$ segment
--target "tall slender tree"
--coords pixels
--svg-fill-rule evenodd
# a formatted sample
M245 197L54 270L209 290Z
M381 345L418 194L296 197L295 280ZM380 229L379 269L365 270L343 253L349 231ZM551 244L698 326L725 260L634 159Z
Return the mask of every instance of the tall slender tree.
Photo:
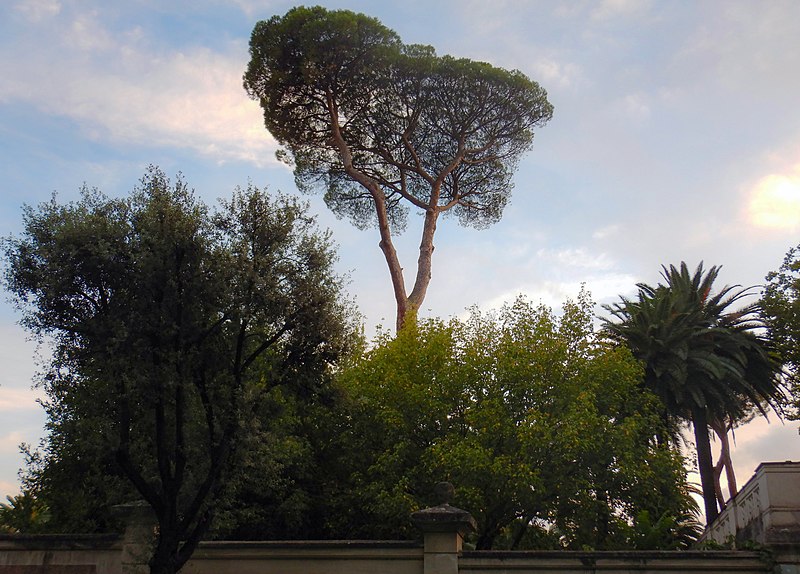
M374 18L344 10L329 11L321 7L300 7L255 25L250 42L251 59L243 80L247 92L262 105L266 127L284 148L279 155L293 164L296 180L300 189L323 188L327 205L339 216L348 216L359 229L377 223L381 248L388 267L396 303L398 329L407 314L421 308L431 277L434 236L440 214L453 213L462 224L482 228L500 219L512 188L512 175L521 156L532 146L534 128L550 120L553 109L544 90L519 71L509 71L480 62L437 55L431 46L404 45L396 34ZM420 211L424 218L415 278L411 290L407 290L402 266L392 241L405 224L408 208Z
M719 513L709 430L714 426L727 430L728 422L740 419L754 408L766 417L768 405L780 410L784 397L784 387L779 375L779 366L771 354L769 342L758 329L764 325L758 319L756 306L750 304L734 311L730 308L752 291L738 286L726 286L713 294L712 288L721 268L715 266L704 272L702 262L692 274L684 262L678 267L663 267L664 283L654 287L643 283L638 284L638 297L634 299L621 298L620 302L605 307L612 317L605 321L605 329L613 337L626 344L645 365L644 383L659 395L664 405L664 414L675 434L681 421L692 422L707 522L712 523Z

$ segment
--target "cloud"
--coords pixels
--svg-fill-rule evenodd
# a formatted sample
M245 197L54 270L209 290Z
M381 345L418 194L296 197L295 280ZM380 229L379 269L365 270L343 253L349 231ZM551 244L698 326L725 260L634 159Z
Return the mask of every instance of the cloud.
M35 359L37 355L37 346L34 342L27 340L25 332L17 325L0 325L0 365L4 365L0 372L0 411L11 408L20 401L28 402L27 396L36 370Z
M266 14L270 15L275 11L279 10L284 5L274 0L231 0L231 3L239 8L248 18L252 19L257 17L262 18L267 18L263 15Z
M746 217L753 226L760 228L781 231L794 231L800 229L800 163L787 173L774 173L763 177L755 183L749 193L746 208Z
M40 411L41 407L36 401L43 397L43 393L37 390L0 387L0 413L7 413L13 411Z
M14 9L28 20L34 22L38 22L58 15L61 10L61 4L56 0L24 0L15 4Z
M736 469L737 481L740 487L753 473L761 462L782 462L788 460L800 461L800 441L798 437L798 428L795 422L781 423L772 413L769 421L759 416L746 425L736 430L734 446L732 450L732 457Z
M726 103L734 103L736 110L746 124L747 114L742 115L742 110L758 110L755 121L764 122L764 115L784 105L793 105L800 83L800 75L788 72L800 68L800 50L796 49L796 23L800 13L800 3L790 1L757 3L737 2L722 2L696 5L698 24L693 27L686 41L675 54L676 71L684 84L695 83L703 87L702 96L706 102L714 96L707 86L716 86L718 100L724 109ZM761 105L743 108L742 104L753 104L757 97Z
M0 494L3 498L2 499L3 502L6 502L5 496L14 496L20 493L21 491L19 483L0 480Z
M513 258L521 260L506 262L506 266L515 270L513 275L500 274L504 276L513 276L517 279L501 293L486 299L480 306L487 308L497 308L514 299L520 294L535 302L539 302L558 310L566 299L575 299L583 287L589 291L595 301L604 302L614 299L621 293L630 292L637 281L631 274L618 272L616 263L607 253L594 253L583 247L559 249L549 249L541 248L536 251L535 256L523 255Z
M627 117L634 122L637 123L643 122L649 118L651 113L651 109L649 104L645 95L641 93L627 94L622 101L622 107Z
M17 454L19 451L19 445L26 440L22 432L16 431L12 431L12 432L3 436L0 436L0 453L9 454Z
M580 81L581 77L581 71L579 66L569 61L560 61L558 57L554 56L538 56L530 65L533 77L544 86L549 87L567 88L572 87Z
M592 233L592 238L595 239L600 240L612 237L618 234L620 230L620 226L616 224L612 224L599 229Z
M171 146L192 150L217 162L237 160L263 165L275 163L274 154L276 143L264 128L259 105L248 98L242 87L241 77L247 56L244 44L231 43L224 54L204 47L188 47L178 52L155 44L139 26L116 31L108 28L95 11L60 16L45 25L31 25L27 35L38 39L43 33L51 37L48 41L20 40L21 44L0 57L0 72L4 79L0 92L0 102L21 102L34 106L45 114L70 118L92 139L121 144Z
M567 299L575 300L582 289L586 289L594 301L601 303L605 303L617 298L620 293L630 292L635 285L636 280L632 275L621 273L608 273L589 276L579 280L554 281L550 280L537 281L503 293L493 297L481 303L479 307L487 309L498 309L504 304L512 302L517 296L521 295L533 302L543 304L554 309L558 310Z
M537 252L537 257L546 262L555 263L564 267L601 270L610 270L614 265L606 253L594 254L583 248L568 248L559 250L541 249Z
M592 18L596 20L608 20L616 18L622 18L635 17L646 11L650 8L651 2L644 0L603 0L597 4L592 13Z

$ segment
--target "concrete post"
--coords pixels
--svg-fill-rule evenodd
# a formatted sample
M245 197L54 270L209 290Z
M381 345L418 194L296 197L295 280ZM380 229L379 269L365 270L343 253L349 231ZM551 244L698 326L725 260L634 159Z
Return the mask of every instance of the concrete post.
M122 560L121 559L122 574L145 574L149 572L148 561L154 537L155 519L153 512L149 505L143 501L113 506L112 510L115 516L126 525L123 537Z
M453 486L448 483L439 483L436 487L437 496L442 502L436 506L412 513L412 519L416 526L422 530L424 537L424 574L458 574L458 562L460 553L462 549L463 537L476 529L476 523L474 519L467 511L451 506L449 502L453 493Z

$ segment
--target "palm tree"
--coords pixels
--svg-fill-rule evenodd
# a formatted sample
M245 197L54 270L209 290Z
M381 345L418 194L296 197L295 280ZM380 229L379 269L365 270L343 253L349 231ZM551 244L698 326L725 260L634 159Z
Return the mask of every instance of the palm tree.
M761 333L755 304L731 312L730 307L749 294L751 290L729 285L712 295L712 285L719 272L719 267L712 267L704 274L702 262L692 275L683 261L679 267L663 267L664 283L654 287L638 283L638 297L634 299L621 298L619 303L604 306L613 318L605 320L605 330L612 338L625 343L645 366L644 384L661 398L670 435L658 440L675 440L682 422L692 422L707 523L711 523L719 514L716 492L717 477L715 473L709 435L710 426L727 435L727 429L756 408L764 417L769 406L778 411L785 398L783 383L779 377L780 367L771 355L769 343Z
M7 503L0 503L0 533L35 533L40 531L45 525L49 517L49 513L46 505L35 497L29 491L13 496L6 496Z

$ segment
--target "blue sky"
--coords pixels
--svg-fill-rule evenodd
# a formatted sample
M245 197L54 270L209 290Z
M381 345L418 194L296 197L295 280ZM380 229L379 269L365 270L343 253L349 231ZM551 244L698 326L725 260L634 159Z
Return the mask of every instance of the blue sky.
M520 293L553 306L576 294L583 282L600 303L635 293L636 281L657 282L662 263L723 265L719 284L758 285L800 238L800 81L799 2L759 1L650 2L646 0L548 1L406 0L402 2L320 2L330 8L347 8L377 17L407 42L431 44L440 52L522 70L546 89L555 108L553 120L537 132L534 148L520 164L511 201L501 222L483 231L464 229L448 218L438 226L431 284L423 312L440 316L459 314L469 305L496 306ZM249 35L256 21L287 12L293 3L267 0L194 1L6 0L0 8L0 233L7 235L21 230L21 205L46 201L55 190L63 201L75 199L83 182L112 196L128 193L152 162L171 174L180 171L205 201L212 202L247 182L295 193L292 175L274 160L275 142L264 129L258 106L241 89ZM0 316L0 495L17 490L18 443L39 441L45 421L32 391L35 345L25 339L12 304L1 301ZM376 324L393 325L394 310L390 284L375 230L359 231L332 216L318 197L307 197L322 226L331 228L340 248L339 270L350 274L350 288L372 333ZM742 483L760 460L800 459L797 423L754 423L737 431L734 459ZM412 223L396 245L409 275L416 258L419 228Z

